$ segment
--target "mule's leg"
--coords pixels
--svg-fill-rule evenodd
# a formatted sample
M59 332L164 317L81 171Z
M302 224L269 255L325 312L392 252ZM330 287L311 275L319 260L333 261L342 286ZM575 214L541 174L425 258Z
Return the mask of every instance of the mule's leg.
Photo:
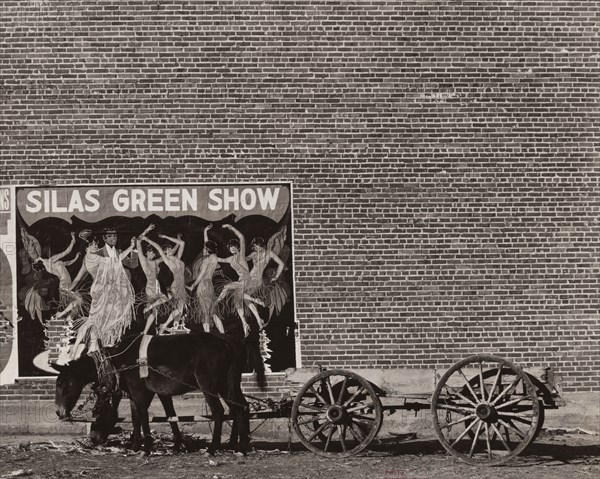
M240 390L239 394L235 394L233 399L230 400L226 400L231 414L233 418L232 433L230 444L235 441L234 449L245 454L247 453L249 446L249 435L250 431L249 418L249 410L247 402Z
M215 395L208 393L204 393L205 399L211 411L213 418L213 433L211 445L209 446L208 451L210 454L214 454L214 452L220 448L221 442L222 425L224 417L224 409L218 397Z
M132 425L133 429L132 440L132 445L131 447L134 452L138 452L141 448L141 439L142 441L141 432L141 426L136 406L134 401L130 401L130 406L132 418Z
M131 402L135 402L135 407L138 419L141 425L144 436L144 452L150 454L152 447L152 439L150 431L149 421L148 408L155 394L145 389L142 391L136 391L135 393L130 389Z
M177 416L174 408L172 396L159 395L158 396L162 404L173 433L174 445L174 452L179 452L181 447L182 441L182 436L179 427L178 428Z
M231 406L229 406L232 419L231 433L228 445L229 448L237 452L239 443L239 431L238 429L239 419L237 415L231 408Z

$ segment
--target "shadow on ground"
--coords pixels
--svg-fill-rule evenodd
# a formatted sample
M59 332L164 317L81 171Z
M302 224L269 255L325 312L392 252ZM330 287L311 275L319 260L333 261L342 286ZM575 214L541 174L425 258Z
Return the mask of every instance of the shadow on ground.
M600 446L596 437L588 437L582 440L588 444L569 444L569 438L564 438L562 443L551 442L547 439L540 438L519 455L519 462L526 466L534 463L543 464L560 462L566 464L586 460L592 463L600 463ZM420 456L441 454L445 456L446 452L437 439L417 439L415 433L387 438L377 439L361 454L393 456L415 455ZM284 442L269 442L257 440L252 442L252 447L261 450L288 450L288 444ZM307 451L300 442L292 442L290 449L293 452ZM518 465L513 458L512 465ZM582 442L579 437L577 442Z

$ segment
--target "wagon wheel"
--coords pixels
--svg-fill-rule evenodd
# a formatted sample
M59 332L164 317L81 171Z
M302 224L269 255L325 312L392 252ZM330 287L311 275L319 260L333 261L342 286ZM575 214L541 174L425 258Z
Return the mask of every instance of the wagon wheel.
M382 424L382 404L369 382L357 374L341 370L330 370L318 374L305 383L297 395L293 404L291 420L300 441L311 451L322 456L346 457L358 453L368 446L377 434Z
M529 445L535 441L541 431L542 430L545 418L545 409L543 399L540 399L541 393L537 384L536 386L536 378L526 373L533 385L538 397L539 409L539 417L537 426L534 434L532 438L529 442ZM485 370L483 374L484 383L489 394L492 385L489 380L487 384L485 383L490 377L494 377L498 372L498 368ZM479 383L479 375L471 378L469 382L473 390ZM471 397L471 393L468 387L465 385L460 392L467 397ZM475 429L470 429L468 434L472 440L475 436ZM466 424L467 426L471 423L467 420Z
M494 466L507 462L526 448L535 436L540 417L540 409L536 390L527 375L517 366L498 357L487 355L479 355L462 360L451 367L443 376L438 383L433 394L431 406L434 428L443 447L454 456L470 464Z

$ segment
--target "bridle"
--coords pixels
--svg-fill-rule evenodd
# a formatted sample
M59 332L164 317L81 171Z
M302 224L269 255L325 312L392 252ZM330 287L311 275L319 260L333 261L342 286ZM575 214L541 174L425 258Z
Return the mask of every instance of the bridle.
M107 355L104 349L100 348L99 350L89 353L94 361L96 367L98 379L96 384L93 388L98 400L93 409L93 417L96 421L98 413L98 407L108 404L112 409L119 405L114 402L121 399L122 393L119 387L119 374Z

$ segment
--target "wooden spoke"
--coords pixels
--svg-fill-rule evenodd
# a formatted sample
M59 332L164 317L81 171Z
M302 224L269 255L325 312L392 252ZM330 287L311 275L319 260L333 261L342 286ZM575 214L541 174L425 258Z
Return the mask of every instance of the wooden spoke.
M365 392L367 390L363 387L361 388L359 388L353 395L353 396L346 401L344 402L343 407L345 407L349 405L356 398L361 394Z
M336 429L335 427L332 427L329 431L326 442L324 447L324 451L327 451L331 441L331 439Z
M444 425L441 425L442 428L446 429L463 422L474 419L477 417L474 413L473 415L467 416L462 418L458 420L453 421Z
M472 428L476 425L476 421L473 421L472 423L468 425L465 429L454 441L451 445L451 446L455 446Z
M313 423L316 421L319 422L326 419L326 416L314 416L309 419L304 421L298 421L298 425L304 425L308 424Z
M500 392L500 393L490 404L493 406L501 399L513 388L514 388L521 379L519 376L516 376L514 380L512 382L509 387Z
M363 439L364 438L360 435L362 434L357 434L354 429L355 424L352 421L349 429L351 433L356 441L361 442ZM359 430L360 432L360 429Z
M354 420L367 421L374 422L376 421L375 417L364 416L362 415L358 415L354 414L356 415L352 415L352 417Z
M327 404L328 404L326 400L315 390L313 386L311 386L310 391L312 391L322 404L326 405Z
M309 442L314 440L315 438L316 437L324 431L326 427L331 425L331 423L327 421L326 421L318 427L308 439Z
M493 396L495 390L498 386L499 382L502 372L502 365L503 364L499 363L497 373L494 380L493 384L488 397L488 402L490 402Z
M482 361L479 361L479 380L481 399L484 402L486 398L484 381L483 380L483 366Z
M331 376L327 376L325 379L326 384L329 395L330 400L330 404L332 404L332 405L336 403L334 397L331 384L330 377Z
M501 411L499 413L500 416L505 416L523 419L524 420L532 419L534 417L530 414L518 413L507 412Z
M346 391L347 379L348 379L345 375L340 390L340 391L336 404L340 405L342 401L344 394Z
M469 404L476 408L477 404L463 395L458 391L457 391L453 388L447 385L446 384L446 388L451 391L451 393L459 397Z
M373 402L367 404L355 406L346 410L347 413L352 413L352 412L361 410L366 408L370 408L374 406Z
M527 428L531 427L534 418L531 418L531 420L520 417L513 417L509 419L507 417L507 421L515 425L515 422L518 422L524 426L529 427ZM504 415L500 415L501 418Z
M520 402L525 401L529 399L527 396L521 396L505 403L503 403L495 407L496 410L500 410L505 408L514 404L518 404Z
M496 424L492 424L491 427L493 428L494 434L498 436L506 450L508 451L506 452L511 452L512 450L500 432L495 425Z
M445 404L438 404L438 408L443 409L445 409L460 413L469 415L473 413L475 410L474 408L470 409L468 409L465 407L458 407Z
M489 428L488 423L485 423L485 431L486 443L488 454L488 459L492 460L492 453L489 435Z
M482 421L478 420L478 424L477 429L473 438L473 439L469 453L469 456L472 457L478 438L480 434L483 423Z
M347 449L345 439L346 430L347 426L345 424L343 425L337 425L337 426L339 433L341 445L344 452L347 452Z
M323 407L318 407L313 405L302 403L300 403L299 407L303 407L311 410L318 411L319 415L323 413ZM307 412L301 412L304 414L309 413Z
M507 429L513 432L522 439L526 438L525 437L525 433L524 435L519 429L514 426L507 423L501 419L497 421Z
M465 375L462 370L462 369L459 368L458 371L464 380L466 384L466 385L473 396L473 398L477 400L479 398L478 397L475 392L470 383L470 382Z

